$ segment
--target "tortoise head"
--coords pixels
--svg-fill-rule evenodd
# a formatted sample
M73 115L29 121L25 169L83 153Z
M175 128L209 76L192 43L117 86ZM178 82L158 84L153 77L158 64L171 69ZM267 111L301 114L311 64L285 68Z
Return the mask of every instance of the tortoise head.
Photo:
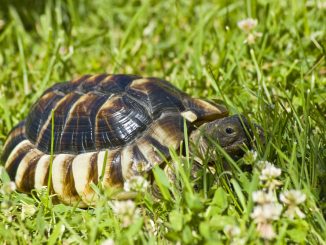
M195 145L199 147L201 153L205 154L210 147L214 149L214 141L218 143L232 158L237 158L242 156L244 147L252 148L253 144L255 140L255 135L259 137L260 141L264 143L264 134L262 129L259 125L253 124L254 128L251 128L249 122L244 116L240 115L231 116L215 120L211 122L206 123L202 125L191 133L190 139Z

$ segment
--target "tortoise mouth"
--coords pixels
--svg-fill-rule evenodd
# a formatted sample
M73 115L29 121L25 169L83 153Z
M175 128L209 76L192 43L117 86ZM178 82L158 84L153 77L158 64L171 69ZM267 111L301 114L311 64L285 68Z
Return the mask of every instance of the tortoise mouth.
M232 159L236 160L240 158L244 155L246 147L248 150L248 148L250 149L252 148L250 143L247 142L251 142L247 140L249 139L244 139L236 141L229 145L225 146L223 146L224 151L229 155L230 155Z

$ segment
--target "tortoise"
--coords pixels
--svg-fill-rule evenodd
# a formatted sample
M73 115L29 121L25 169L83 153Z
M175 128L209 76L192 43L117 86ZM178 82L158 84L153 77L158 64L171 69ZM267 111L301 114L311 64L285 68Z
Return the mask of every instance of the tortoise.
M228 117L228 111L225 106L211 101L191 97L168 82L159 78L119 74L114 75L104 74L97 75L86 75L67 82L58 83L46 90L32 107L27 117L12 129L5 143L2 155L2 161L12 181L15 181L18 191L29 193L34 189L39 189L47 185L50 172L49 168L51 159L51 140L53 145L53 155L51 183L51 192L56 194L60 201L67 204L83 207L94 204L94 192L91 187L91 183L97 184L104 169L103 184L106 188L120 188L126 179L147 173L156 165L160 165L163 161L162 156L169 157L169 148L178 149L184 138L185 125L189 133L189 139L195 141L205 148L208 141L200 132L204 131L209 135L218 140L220 145L230 154L237 154L243 145L250 145L250 140L244 127L247 120L236 115ZM52 124L52 110L54 117L54 124Z

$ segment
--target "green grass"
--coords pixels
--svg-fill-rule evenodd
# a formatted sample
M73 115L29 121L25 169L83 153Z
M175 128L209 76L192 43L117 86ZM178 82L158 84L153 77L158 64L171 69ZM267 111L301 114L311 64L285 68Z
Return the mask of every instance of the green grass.
M300 207L306 215L305 219L288 219L283 217L272 223L278 235L271 243L294 243L325 244L326 236L325 214L326 210L326 75L325 52L326 38L326 8L321 6L321 1L275 1L271 0L233 1L142 1L107 1L102 0L64 1L20 1L2 0L0 4L0 20L4 21L0 31L0 152L10 129L27 115L29 108L46 88L57 82L67 80L86 73L130 73L164 78L191 95L198 97L223 100L232 114L241 113L261 125L266 133L266 145L258 147L258 159L270 161L282 170L281 180L283 184L276 194L288 189L302 190L308 198ZM184 243L229 244L239 239L247 243L266 243L256 232L255 225L250 215L254 207L251 193L261 188L259 182L259 171L243 172L236 165L243 166L243 159L235 163L230 160L231 172L222 170L220 158L216 160L216 174L203 173L199 192L193 191L187 166L193 163L193 158L180 158L178 152L174 152L172 158L176 164L177 181L171 184L160 169L155 169L155 175L164 198L158 201L149 194L138 195L135 201L140 212L129 227L123 227L109 205L105 192L101 192L102 199L95 208L84 210L62 205L52 205L46 193L38 192L39 199L18 193L0 194L1 207L0 218L0 241L5 244L55 243L64 244L98 244L109 238L115 240L116 244L149 243ZM259 19L256 31L263 34L251 45L245 44L246 34L237 27L237 22L248 17ZM230 237L225 229L228 224L239 227L241 234ZM27 207L36 207L36 213L26 211ZM8 180L2 172L2 187Z

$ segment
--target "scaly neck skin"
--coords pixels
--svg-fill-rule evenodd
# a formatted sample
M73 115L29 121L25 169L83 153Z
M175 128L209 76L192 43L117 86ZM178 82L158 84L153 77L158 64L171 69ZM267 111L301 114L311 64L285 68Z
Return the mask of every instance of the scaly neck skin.
M190 154L194 156L196 161L200 163L203 161L197 156L204 156L208 153L209 147L207 140L206 141L204 137L205 133L206 125L205 123L198 128L197 129L192 131L189 137L189 148Z

